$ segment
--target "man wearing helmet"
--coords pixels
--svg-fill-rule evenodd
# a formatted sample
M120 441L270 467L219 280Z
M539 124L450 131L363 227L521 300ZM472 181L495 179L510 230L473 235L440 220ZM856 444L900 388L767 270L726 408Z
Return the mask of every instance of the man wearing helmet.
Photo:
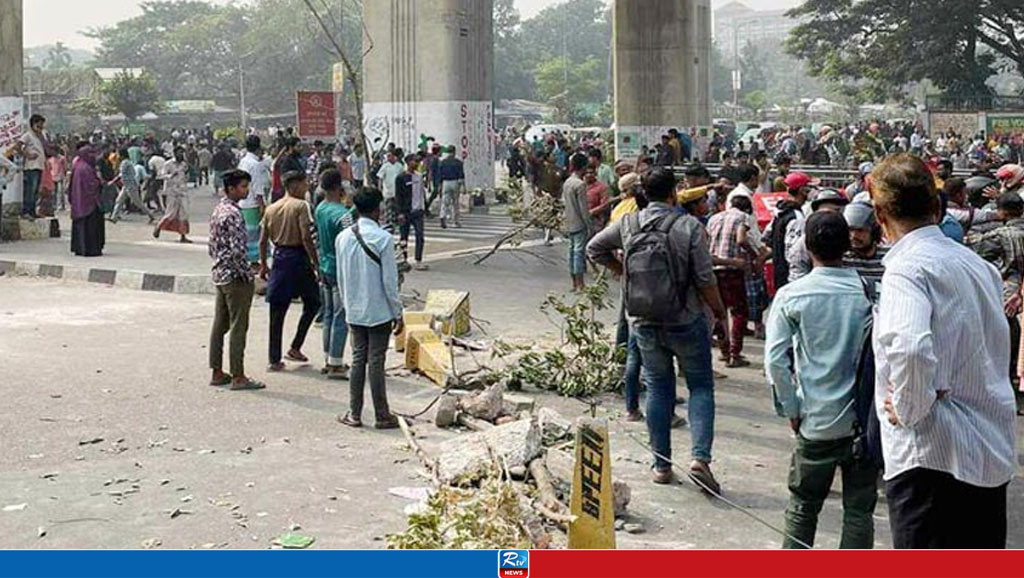
M851 249L844 255L843 264L846 268L856 269L869 290L873 301L877 303L881 281L885 270L882 261L889 249L880 245L882 236L881 229L876 220L873 207L867 203L855 202L845 207L843 214L847 222L850 232Z

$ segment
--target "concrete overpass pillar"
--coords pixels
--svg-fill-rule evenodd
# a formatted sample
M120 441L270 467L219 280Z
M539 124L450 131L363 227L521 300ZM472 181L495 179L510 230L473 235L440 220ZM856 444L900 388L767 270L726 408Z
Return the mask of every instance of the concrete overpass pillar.
M712 125L710 60L711 48L711 13L710 0L614 0L614 74L616 137L616 154L619 159L635 159L643 146L653 147L671 127L682 131L694 128L710 131Z
M0 0L0 154L5 152L10 142L20 136L24 128L23 109L23 0ZM22 185L20 178L16 178L4 189L0 211L0 238L7 239L18 238L19 223L18 216L21 207Z
M393 142L408 152L415 151L423 138L432 137L442 146L455 145L465 164L468 189L494 187L493 103L493 0L375 0L363 3L365 27L364 50L370 50L364 59L364 113L368 139L376 150Z

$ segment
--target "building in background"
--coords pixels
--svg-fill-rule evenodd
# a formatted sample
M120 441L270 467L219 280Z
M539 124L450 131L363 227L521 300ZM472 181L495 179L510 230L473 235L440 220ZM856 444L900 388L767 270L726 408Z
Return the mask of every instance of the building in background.
M731 2L714 11L714 41L728 61L732 61L748 41L756 44L767 43L776 44L784 41L791 30L799 24L799 20L792 19L786 16L787 10L756 10L741 2Z
M375 150L392 142L408 151L415 151L422 142L430 138L442 145L455 145L464 162L468 189L494 187L493 95L493 0L389 0L363 3L365 29L364 50L364 113L368 139Z

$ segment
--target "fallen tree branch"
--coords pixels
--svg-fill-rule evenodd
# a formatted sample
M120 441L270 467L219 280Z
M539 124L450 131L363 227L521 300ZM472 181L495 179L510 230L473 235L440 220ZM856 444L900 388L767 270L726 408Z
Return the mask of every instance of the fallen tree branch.
M413 450L415 455L421 460L430 475L435 487L440 487L441 483L437 473L437 463L429 457L419 444L415 440L413 435L405 418L401 416L397 416L399 425L409 445Z
M535 482L540 496L542 505L552 511L558 510L562 504L558 498L551 481L550 476L542 459L534 459L528 466L529 471Z

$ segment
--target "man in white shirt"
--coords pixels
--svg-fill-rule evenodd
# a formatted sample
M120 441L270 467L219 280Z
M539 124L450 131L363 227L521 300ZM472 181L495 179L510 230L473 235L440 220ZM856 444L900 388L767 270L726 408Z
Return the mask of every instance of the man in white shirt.
M726 199L726 207L732 206L732 200L737 196L746 196L753 205L754 197L754 189L757 188L761 170L755 165L749 163L736 168L736 177L740 182L728 195ZM755 212L748 215L749 238L752 250L760 253L762 246L762 234Z
M147 192L145 200L147 204L152 203L161 211L165 209L161 198L161 194L163 190L163 171L166 161L165 157L158 153L154 153L149 159L147 164L149 172L151 176L147 187Z
M1005 368L1009 365L1010 341L1003 305L1001 274L973 252L946 238L934 223L941 207L932 175L920 157L904 154L886 158L872 175L872 190L879 223L893 245L883 262L885 269L873 335L876 366L876 404L880 419L887 496L894 547L918 549L1005 548L1007 527L1006 489L1017 468L1015 398Z
M396 178L404 172L404 165L398 162L395 152L389 151L384 162L377 173L380 184L384 202L384 218L382 222L385 224L393 224L395 217Z
M271 176L269 168L262 158L263 154L260 137L253 135L246 138L246 153L240 161L238 168L248 173L252 179L248 195L239 202L239 206L246 224L247 238L247 251L249 262L253 264L258 263L259 259L258 249L260 237L260 226L266 205L265 200L266 196L270 194L271 184Z
M36 218L36 208L37 196L40 186L42 174L46 167L45 137L43 133L45 126L46 119L40 115L36 114L30 118L30 128L21 136L20 141L23 145L23 156L24 160L23 173L23 202L21 216L32 219Z

